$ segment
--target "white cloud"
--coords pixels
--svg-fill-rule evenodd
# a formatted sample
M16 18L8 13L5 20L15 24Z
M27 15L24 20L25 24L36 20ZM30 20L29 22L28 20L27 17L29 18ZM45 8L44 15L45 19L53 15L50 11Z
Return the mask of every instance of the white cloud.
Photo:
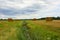
M23 15L22 14L20 15L20 14L14 15L14 16L12 16L12 18L39 18L39 17L43 17L43 16L56 16L56 15L59 15L60 12L59 13L55 13L54 10L59 9L60 10L59 8L60 8L59 5L60 5L60 0L0 0L0 8L9 9L9 8L12 8L18 10L26 9L27 7L32 6L33 4L36 4L36 7L37 5L41 6L41 8L38 9L37 7L38 11L34 12L34 13L29 13L28 15L27 14L23 14ZM35 9L33 7L31 9ZM6 17L9 17L9 16L6 16L4 15ZM17 13L20 13L17 11ZM1 4L3 4L1 5ZM3 15L3 14L2 14ZM2 17L2 16L1 17ZM11 17L11 16L10 16Z
M28 6L31 6L32 4L36 4L37 3L37 4L39 3L43 5L45 5L45 2L44 1L40 1L40 0L14 0L14 1L12 0L12 1L9 1L9 0L0 0L1 3L0 3L0 9L1 7L12 7L12 8L20 9L20 8L24 8ZM21 3L21 1L24 3ZM2 5L1 5L2 4Z

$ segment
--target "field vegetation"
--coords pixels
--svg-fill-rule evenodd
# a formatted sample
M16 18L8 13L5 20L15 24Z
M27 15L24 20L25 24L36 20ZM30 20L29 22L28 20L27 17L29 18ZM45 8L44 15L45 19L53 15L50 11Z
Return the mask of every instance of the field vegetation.
M13 22L9 21L11 22L7 21L0 21L0 40L60 40L60 20L55 20L48 22L47 22L44 20L34 20L36 21L32 20L24 20L26 21L22 20L24 21L21 20L19 21L11 21Z

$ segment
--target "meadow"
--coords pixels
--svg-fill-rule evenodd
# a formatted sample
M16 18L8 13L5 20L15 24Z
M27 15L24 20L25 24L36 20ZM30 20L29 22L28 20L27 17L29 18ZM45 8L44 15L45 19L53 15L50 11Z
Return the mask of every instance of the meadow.
M0 40L60 40L60 20L55 20L48 22L47 22L44 20L34 20L36 21L30 20L25 20L25 22L22 20L18 21L11 21L13 22L5 21L0 21Z

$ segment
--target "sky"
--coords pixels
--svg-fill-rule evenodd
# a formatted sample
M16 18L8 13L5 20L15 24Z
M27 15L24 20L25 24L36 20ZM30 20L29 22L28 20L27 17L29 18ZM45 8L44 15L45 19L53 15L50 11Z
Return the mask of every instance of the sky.
M55 17L60 16L60 0L0 0L0 18L6 19L7 18L20 19L30 19L35 18L48 17Z

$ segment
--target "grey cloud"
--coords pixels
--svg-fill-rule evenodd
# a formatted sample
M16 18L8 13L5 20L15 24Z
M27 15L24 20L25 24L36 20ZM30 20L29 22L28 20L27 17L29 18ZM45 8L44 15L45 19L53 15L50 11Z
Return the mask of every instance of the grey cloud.
M5 15L9 15L7 16L19 14L21 15L22 13L22 15L26 14L30 14L36 12L40 9L42 8L38 5L36 4L32 4L34 5L21 9L17 9L19 10L12 8L8 8L10 7L6 8L8 9L0 8L0 13L4 14Z

